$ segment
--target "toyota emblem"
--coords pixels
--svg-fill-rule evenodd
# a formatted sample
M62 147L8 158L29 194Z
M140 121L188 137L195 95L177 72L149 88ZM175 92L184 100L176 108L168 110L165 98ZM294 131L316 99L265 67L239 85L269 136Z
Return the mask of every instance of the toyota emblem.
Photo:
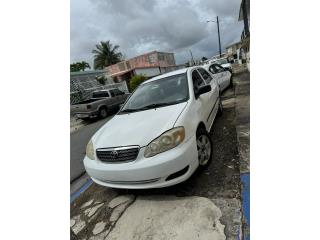
M115 159L118 157L118 152L114 150L114 151L111 152L111 156L114 160Z

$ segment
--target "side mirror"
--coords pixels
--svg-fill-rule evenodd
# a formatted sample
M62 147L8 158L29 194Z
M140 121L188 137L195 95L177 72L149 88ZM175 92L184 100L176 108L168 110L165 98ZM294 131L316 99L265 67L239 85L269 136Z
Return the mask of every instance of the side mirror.
M210 92L212 90L211 85L204 85L206 86L202 86L196 91L195 95L196 99L201 95L205 93Z

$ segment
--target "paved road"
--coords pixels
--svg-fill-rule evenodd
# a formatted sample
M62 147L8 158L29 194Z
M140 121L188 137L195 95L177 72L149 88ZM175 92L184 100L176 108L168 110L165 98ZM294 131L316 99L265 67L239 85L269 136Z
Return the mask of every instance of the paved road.
M83 127L77 131L70 134L70 181L72 181L81 175L85 170L82 161L85 155L86 146L93 134L102 126L108 121L112 118L110 117L101 120L95 121Z

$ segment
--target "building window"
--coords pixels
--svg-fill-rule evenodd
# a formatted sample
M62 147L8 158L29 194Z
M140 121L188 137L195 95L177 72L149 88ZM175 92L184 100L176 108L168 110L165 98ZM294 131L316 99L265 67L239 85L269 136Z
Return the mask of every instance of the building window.
M119 68L120 71L124 71L125 70L125 66L124 62L122 62L118 64Z
M164 54L162 53L158 53L158 60L160 61L164 61L165 59Z
M148 60L150 64L155 63L156 63L156 54L152 54L148 56Z
M130 62L128 61L126 61L126 65L127 69L131 69Z

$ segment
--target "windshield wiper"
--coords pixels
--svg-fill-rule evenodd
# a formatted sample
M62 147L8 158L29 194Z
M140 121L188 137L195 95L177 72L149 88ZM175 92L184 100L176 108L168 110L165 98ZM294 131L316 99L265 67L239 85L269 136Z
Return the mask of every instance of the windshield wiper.
M118 113L128 113L140 111L151 109L152 109L165 106L172 105L180 102L166 102L164 103L156 103L144 106L140 108L132 109L124 109Z
M137 111L139 111L139 109L124 109L119 112L120 113L129 113Z
M175 102L169 102L165 103L156 103L144 106L145 107L138 108L142 110L148 109L151 109L161 107L175 104Z

